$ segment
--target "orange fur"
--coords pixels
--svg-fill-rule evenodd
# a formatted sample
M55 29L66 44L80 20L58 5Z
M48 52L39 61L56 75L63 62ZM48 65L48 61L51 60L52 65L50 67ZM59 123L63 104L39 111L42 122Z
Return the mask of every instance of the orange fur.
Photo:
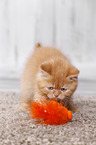
M40 43L36 44L36 45L33 53L28 60L23 73L21 80L21 96L22 102L21 107L23 108L27 108L27 101L28 103L29 99L32 99L39 102L40 100L44 98L46 99L63 100L64 103L67 103L64 105L71 106L71 97L72 95L76 89L78 84L78 78L77 78L79 73L78 69L73 66L65 55L63 55L60 51L55 48L49 47L42 47ZM72 105L71 109L75 108ZM53 89L48 89L51 87ZM65 90L61 89L64 88ZM44 97L45 95L46 97L46 98Z

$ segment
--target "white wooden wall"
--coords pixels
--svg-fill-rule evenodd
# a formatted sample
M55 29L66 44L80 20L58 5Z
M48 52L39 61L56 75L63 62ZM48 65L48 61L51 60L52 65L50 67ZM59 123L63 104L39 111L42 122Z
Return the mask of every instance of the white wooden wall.
M74 65L75 65L81 70L80 78L86 79L96 79L96 0L0 0L0 77L19 77L25 62L28 56L32 52L34 45L37 41L41 42L45 45L50 45L48 46L54 45L61 49L72 61Z

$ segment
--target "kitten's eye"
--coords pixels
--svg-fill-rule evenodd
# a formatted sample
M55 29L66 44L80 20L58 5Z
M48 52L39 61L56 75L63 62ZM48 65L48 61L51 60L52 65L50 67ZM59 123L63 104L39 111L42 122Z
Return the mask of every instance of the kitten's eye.
M51 87L46 87L50 90L53 90L55 88Z
M61 87L61 91L66 91L68 89L62 88Z
M76 76L72 77L70 77L70 80L77 80L79 78Z

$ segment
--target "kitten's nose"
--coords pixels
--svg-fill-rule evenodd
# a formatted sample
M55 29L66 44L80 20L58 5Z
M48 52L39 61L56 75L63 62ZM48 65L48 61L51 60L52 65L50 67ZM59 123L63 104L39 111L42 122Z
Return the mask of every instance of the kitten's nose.
M58 95L58 94L56 94L55 96L57 99Z
M54 94L56 98L60 95L59 94L58 90L55 90L55 94Z

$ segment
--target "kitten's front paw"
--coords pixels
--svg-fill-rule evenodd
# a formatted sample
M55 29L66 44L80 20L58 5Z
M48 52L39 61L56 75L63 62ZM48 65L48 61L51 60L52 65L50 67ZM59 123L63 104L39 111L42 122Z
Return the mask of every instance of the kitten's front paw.
M78 108L72 108L72 112L75 113L76 112L80 112L80 109Z

